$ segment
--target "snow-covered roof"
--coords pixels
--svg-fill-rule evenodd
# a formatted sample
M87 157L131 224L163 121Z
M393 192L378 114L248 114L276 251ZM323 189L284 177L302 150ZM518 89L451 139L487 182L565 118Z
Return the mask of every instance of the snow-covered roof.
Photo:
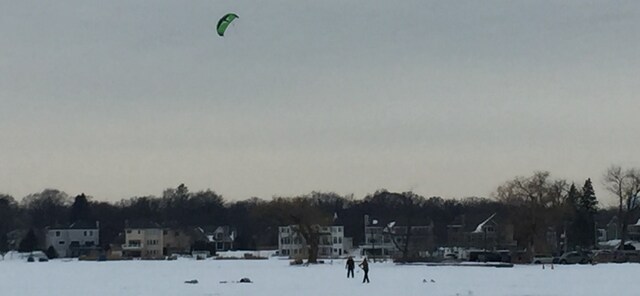
M479 224L473 232L474 233L479 233L483 232L483 229L482 229L486 223L487 223L497 214L495 213L488 218Z

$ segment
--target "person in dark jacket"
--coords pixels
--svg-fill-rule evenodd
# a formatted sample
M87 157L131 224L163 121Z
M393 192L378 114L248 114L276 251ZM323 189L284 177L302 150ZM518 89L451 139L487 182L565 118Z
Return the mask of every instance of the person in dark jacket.
M355 263L352 257L350 256L349 256L346 262L347 276L348 279L350 275L352 279L354 276Z
M368 270L369 272L368 262L366 258L366 256L361 263L359 265L362 269L364 272L363 284L366 280L367 283L369 283Z

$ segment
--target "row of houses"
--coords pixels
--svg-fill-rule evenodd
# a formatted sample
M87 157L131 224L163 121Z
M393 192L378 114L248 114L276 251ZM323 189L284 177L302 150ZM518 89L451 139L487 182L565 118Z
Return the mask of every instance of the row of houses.
M447 226L446 241L435 242L433 222L423 225L398 225L392 221L380 221L365 214L363 224L364 240L355 243L351 237L345 236L344 226L338 224L318 227L319 240L318 253L319 258L336 258L348 256L356 249L364 255L384 257L397 257L405 250L412 257L422 257L439 248L455 248L485 250L514 250L518 244L514 237L514 227L494 214L486 218L468 221L464 215L459 216ZM106 256L130 258L161 258L175 254L185 254L199 248L210 252L234 250L235 232L230 226L182 228L164 226L148 221L126 221L118 243L110 243ZM100 254L105 255L105 251L100 247L100 222L87 222L79 221L64 227L50 227L45 230L45 248L54 248L58 257L76 257ZM278 227L278 251L280 255L295 258L303 258L308 256L309 247L296 225ZM544 251L554 253L562 252L563 240L563 230L549 229L546 234L547 245L552 247ZM618 239L618 228L615 217L603 228L599 228L597 240L601 242ZM635 224L629 225L629 239L640 240L640 220Z
M493 214L487 217L476 217L469 219L464 215L457 216L453 222L446 226L446 240L436 242L433 221L426 225L398 225L392 221L380 221L367 215L364 216L364 240L354 245L353 238L345 237L344 227L340 225L321 226L319 250L318 257L323 258L334 258L347 256L357 249L361 255L367 255L377 257L399 257L403 252L407 252L409 257L414 258L432 255L440 250L459 250L461 254L469 254L469 251L497 251L508 252L517 250L518 243L515 239L515 233L514 226L503 217ZM295 225L281 226L278 233L279 242L278 247L279 254L293 258L303 258L307 256L309 247ZM541 253L560 254L567 251L566 229L548 228L544 234L544 238L539 247L536 251ZM596 228L597 234L595 243L603 243L619 240L619 230L617 218L613 217L607 224L603 223L602 228ZM628 239L640 242L640 219L638 222L628 226Z
M175 254L190 254L195 248L212 253L218 251L226 251L234 248L235 233L230 226L186 228L165 227L149 221L139 221L131 222L127 221L121 237L122 243L111 243L106 253L100 246L100 227L99 222L92 223L84 222L76 222L66 227L50 227L46 229L46 247L54 249L58 257L105 256L119 258L143 258L147 259L162 258Z
M407 252L409 257L424 257L437 248L435 238L433 221L426 225L399 225L392 221L384 223L365 214L364 219L364 241L354 246L353 239L344 235L344 227L340 225L321 226L319 234L320 238L318 257L323 258L336 258L351 255L356 248L361 254L377 257L399 257L402 252ZM497 222L495 213L478 224L467 224L463 215L447 226L447 241L444 246L471 249L481 249L514 248L518 244L513 238L513 227L509 225L503 225ZM280 255L295 258L303 258L307 256L309 247L304 238L297 229L297 225L279 227L279 238L278 251Z

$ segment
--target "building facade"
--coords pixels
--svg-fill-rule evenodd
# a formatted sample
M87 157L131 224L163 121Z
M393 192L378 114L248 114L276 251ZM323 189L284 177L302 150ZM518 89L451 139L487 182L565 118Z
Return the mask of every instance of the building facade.
M163 228L157 224L150 222L137 222L131 223L125 222L125 244L122 245L122 252L124 257L145 258L151 259L156 258L161 258L165 255L163 251L164 243Z
M344 226L318 226L319 234L318 258L338 258L346 256L350 252L348 248L351 240L344 238ZM300 233L297 225L279 226L278 249L280 255L292 258L303 258L308 257L309 247L304 238Z
M365 240L361 246L363 255L378 257L400 257L406 246L407 253L408 257L417 257L422 256L428 251L435 248L435 243L433 231L433 223L426 225L414 225L410 226L402 225L396 225L396 222L383 223L366 215L364 217L364 232Z
M46 236L46 246L54 248L58 256L63 258L76 257L89 254L90 252L98 249L99 241L99 222L92 223L84 222L76 222L66 227L52 227L47 229Z

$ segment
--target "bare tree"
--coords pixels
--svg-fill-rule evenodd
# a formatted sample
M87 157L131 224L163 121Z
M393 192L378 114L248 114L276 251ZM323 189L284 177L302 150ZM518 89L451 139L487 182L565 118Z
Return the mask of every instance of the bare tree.
M550 180L550 172L535 172L533 176L529 177L518 177L498 187L496 194L498 200L510 206L515 210L512 213L515 226L519 228L520 240L526 244L528 255L533 255L536 247L546 246L545 237L546 231L548 227L557 224L557 220L561 220L561 211L555 211L563 205L566 198L567 182L564 180Z
M418 221L419 210L425 202L424 198L412 192L404 192L400 194L392 194L399 199L398 209L400 215L398 219L404 226L395 226L396 222L392 222L383 228L383 232L391 237L392 242L396 248L401 254L401 260L406 263L412 256L416 256L416 250L415 249L420 247L414 239L414 227Z
M640 169L634 168L624 170L619 166L611 166L604 175L604 184L607 190L615 195L618 200L618 220L620 224L619 227L621 235L620 239L621 239L620 249L623 249L627 237L629 220L632 215L640 209L640 205L638 201L640 193Z
M308 246L308 263L317 263L320 241L321 236L331 234L323 231L323 228L330 223L331 219L330 214L321 211L314 202L314 200L305 196L306 197L298 197L288 200L289 206L288 212L295 227L294 230L303 237Z

